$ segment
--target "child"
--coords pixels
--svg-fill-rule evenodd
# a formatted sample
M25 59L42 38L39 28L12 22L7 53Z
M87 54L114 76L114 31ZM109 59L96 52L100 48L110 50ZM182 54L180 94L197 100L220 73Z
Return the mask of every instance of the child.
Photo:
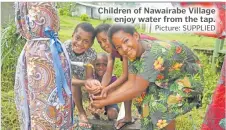
M80 62L88 63L92 63L96 58L96 53L91 47L93 44L95 36L95 30L91 24L84 22L79 24L78 24L74 30L72 37L72 40L69 40L65 42L67 51L68 51L69 56L70 60ZM72 83L73 87L72 88L72 93L75 104L78 110L79 120L79 126L85 128L91 128L91 124L89 123L88 122L87 116L82 104L82 97L81 86L85 86L85 89L89 92L94 91L85 85L88 80L93 78L93 74L91 66L86 68L77 66L72 66L72 76L73 74Z
M203 90L203 80L202 69L200 66L198 57L186 46L178 42L174 41L169 43L161 41L140 40L139 35L133 26L116 24L109 29L108 34L109 41L114 45L119 53L124 55L130 59L129 64L129 74L127 82L125 83L113 92L108 94L107 98L99 100L94 100L92 104L96 109L109 104L130 100L140 95L146 90L146 94L136 103L142 105L142 112L141 129L145 129L151 130L155 128L170 130L175 130L175 118L178 116L188 112L194 107L198 105L201 99L201 95Z
M115 48L114 49L110 43L109 44L107 33L109 29L112 26L109 24L102 24L98 26L97 26L95 30L96 30L96 37L98 42L103 50L110 54L109 58L108 56L109 61L108 65L107 70L103 79L101 83L103 87L104 86L108 86L104 88L101 93L100 98L102 97L106 97L109 90L113 89L122 84L127 80L128 76L128 61L127 57L123 56L121 56ZM130 123L133 123L131 113L131 101L126 101L125 104L125 115L124 119L118 121L115 125L116 129L119 129ZM122 62L123 71L121 76L113 83L109 85L109 81L110 81L113 69L115 58L120 58L120 59ZM139 36L142 39L157 40L156 38L150 37L146 35L143 34Z
M105 73L107 69L108 57L106 53L98 53L97 56L97 58L94 63L95 73L95 79L99 80L101 82ZM111 105L105 106L105 111L107 115L109 120L112 120L117 118L118 113L118 109L119 109L117 104L113 104ZM116 76L112 76L111 79L110 84L117 80Z

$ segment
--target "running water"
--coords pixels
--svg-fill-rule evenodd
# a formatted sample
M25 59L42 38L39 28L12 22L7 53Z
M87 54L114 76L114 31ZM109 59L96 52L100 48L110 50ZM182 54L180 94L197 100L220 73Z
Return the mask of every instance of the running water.
M93 75L93 79L96 79L94 66L92 64L88 63L89 64L85 64L84 66L89 67L91 67L93 71L92 70Z
M95 71L94 67L91 63L77 62L71 61L71 64L74 65L82 67L91 67L93 71L92 74L93 72L93 78L95 79L96 78L95 75Z

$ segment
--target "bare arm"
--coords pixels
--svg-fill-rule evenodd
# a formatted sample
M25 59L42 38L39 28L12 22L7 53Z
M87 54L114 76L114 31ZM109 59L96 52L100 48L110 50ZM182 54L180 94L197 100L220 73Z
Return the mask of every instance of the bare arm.
M87 79L93 79L93 71L91 67L86 67L85 70L86 75L86 79L84 80L80 79L79 80L76 76L72 78L72 85L73 85L77 86L75 85L84 86L85 84Z
M94 78L93 75L93 68L89 66L87 66L85 70L86 75L86 79L84 80L79 79L75 77L76 78L72 78L72 83L75 87L78 86L84 86L86 90L87 91L92 94L99 93L101 90L101 85L99 81L92 79ZM93 63L94 62L90 63L93 64Z
M109 57L108 58L107 69L102 79L102 83L101 81L102 86L104 86L104 87L108 85L110 83L112 76L113 69L114 65L114 61L116 61L112 58L111 54L107 56Z
M100 108L107 105L112 104L113 104L125 101L130 100L138 96L143 92L145 91L149 84L149 82L141 77L138 76L134 74L129 74L129 78L127 82L126 82L116 90L111 93L107 96L107 98L99 100L94 100L93 105L95 107Z
M123 57L122 65L123 71L122 75L114 82L108 86L106 87L110 89L108 90L113 89L114 89L124 83L128 78L128 58L127 57Z
M72 80L72 85L78 86L76 85L80 86L83 86L85 84L85 80L81 80L77 78L73 77Z

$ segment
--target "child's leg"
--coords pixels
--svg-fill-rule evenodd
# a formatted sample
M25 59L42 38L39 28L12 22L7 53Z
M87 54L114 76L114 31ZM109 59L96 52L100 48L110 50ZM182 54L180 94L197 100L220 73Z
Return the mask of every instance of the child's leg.
M109 120L113 120L117 118L119 109L117 104L113 104L113 105L106 106L106 110L107 114Z
M116 129L119 129L123 127L123 126L129 124L127 123L132 123L133 122L131 108L132 100L128 100L130 101L126 101L124 102L125 108L125 117L122 119L121 120L117 121L115 125Z
M78 110L78 113L80 122L84 122L80 124L82 126L88 128L92 127L91 126L89 123L84 123L87 122L88 122L88 121L85 110L84 110L82 102L82 95L81 86L73 86L72 89L72 93L73 99Z
M73 85L72 90L73 99L78 110L79 116L80 114L83 115L81 114L85 115L85 111L83 107L82 100L82 95L81 86L74 86Z
M124 120L127 121L131 121L132 119L132 115L131 108L132 100L128 100L130 101L126 101L124 102L125 108L125 115Z

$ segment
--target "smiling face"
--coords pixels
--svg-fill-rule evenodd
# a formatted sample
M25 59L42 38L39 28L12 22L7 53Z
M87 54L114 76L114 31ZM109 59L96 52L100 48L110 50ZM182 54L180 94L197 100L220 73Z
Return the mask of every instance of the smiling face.
M112 36L112 42L114 43L115 47L120 54L121 55L123 55L127 57L131 60L135 60L138 55L139 47L138 41L139 39L139 34L136 32L135 31L133 35L132 35L123 31L119 31L115 33Z
M107 35L107 32L103 31L99 33L98 33L96 37L98 42L103 50L107 52L108 53L112 53L112 45L109 43Z
M75 53L80 54L84 53L87 49L91 47L93 42L92 37L93 34L91 32L87 32L83 30L83 29L79 27L77 30L77 31L74 32L72 40L72 49Z
M106 71L107 67L107 61L108 63L107 57L101 56L97 56L97 59L95 61L95 65L94 66L96 75L99 77L101 77L101 80Z

